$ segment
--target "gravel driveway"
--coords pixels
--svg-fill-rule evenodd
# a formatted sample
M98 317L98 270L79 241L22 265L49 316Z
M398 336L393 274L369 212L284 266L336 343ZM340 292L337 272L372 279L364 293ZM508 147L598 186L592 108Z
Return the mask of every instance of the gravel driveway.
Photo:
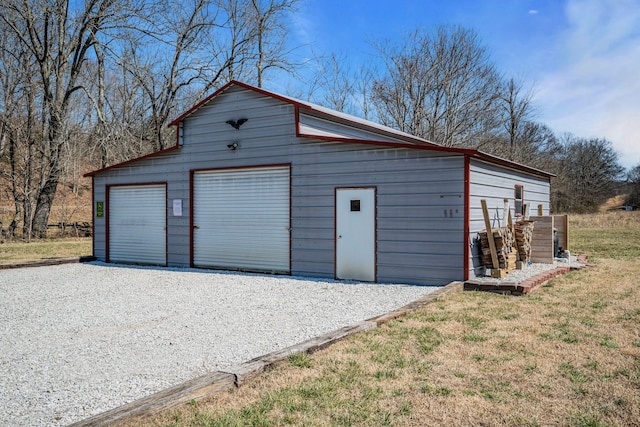
M222 369L400 307L438 288L435 287L349 283L293 277L215 272L205 270L127 267L96 262L0 271L0 425L65 425L118 406L211 371Z

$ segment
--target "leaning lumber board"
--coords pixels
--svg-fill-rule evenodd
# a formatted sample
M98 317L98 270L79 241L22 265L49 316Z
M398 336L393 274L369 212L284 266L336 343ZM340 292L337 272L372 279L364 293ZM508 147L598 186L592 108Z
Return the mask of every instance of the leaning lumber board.
M489 216L486 200L482 199L481 203L485 225L485 229L487 230L487 234L490 248L491 251L492 263L493 268L495 269L499 268L499 263L496 248L495 242L493 238L493 234Z

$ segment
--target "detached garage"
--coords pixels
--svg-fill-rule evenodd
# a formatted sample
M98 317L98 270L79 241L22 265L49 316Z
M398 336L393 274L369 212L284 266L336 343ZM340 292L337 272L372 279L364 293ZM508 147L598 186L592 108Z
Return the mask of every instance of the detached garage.
M471 278L480 272L476 242L477 232L484 227L480 199L486 199L495 220L503 220L504 200L508 198L514 217L524 205L541 206L548 214L551 174L501 159L470 149L448 148L377 124L235 81L234 80L172 122L177 134L175 147L92 172L94 195L94 257L109 262L239 270L369 281L435 285Z

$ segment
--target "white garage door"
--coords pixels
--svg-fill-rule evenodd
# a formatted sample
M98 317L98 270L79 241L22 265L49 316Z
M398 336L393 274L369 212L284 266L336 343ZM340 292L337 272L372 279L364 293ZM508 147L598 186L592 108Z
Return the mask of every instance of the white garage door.
M193 182L193 265L200 267L210 267L282 272L290 272L290 219L290 180L288 167L274 167L221 171L209 171L195 172Z
M116 262L161 265L166 265L166 185L138 185L136 186L115 186L109 188L109 262Z

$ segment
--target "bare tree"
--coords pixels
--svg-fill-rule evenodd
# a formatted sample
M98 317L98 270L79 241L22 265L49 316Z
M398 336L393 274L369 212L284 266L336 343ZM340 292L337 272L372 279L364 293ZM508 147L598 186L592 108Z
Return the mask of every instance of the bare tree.
M373 72L370 64L354 67L346 54L333 53L328 56L316 56L307 64L312 66L311 78L305 81L306 93L297 92L294 96L305 99L335 110L369 119L371 111L370 96L370 90Z
M385 67L384 74L373 82L372 98L380 120L385 124L447 146L477 146L484 135L494 130L498 124L496 108L500 80L487 52L475 32L461 27L439 26L433 34L418 30L412 33L399 45L393 45L388 42L377 47Z
M248 80L254 71L250 59L253 54L253 44L255 36L252 7L247 0L218 0L218 6L222 18L226 17L217 31L210 34L209 45L217 46L214 56L218 57L217 66L222 73L225 80ZM210 89L212 85L205 87L205 91Z
M43 137L39 144L38 151L40 158L38 175L32 177L38 179L36 203L33 216L33 233L37 236L45 235L50 211L60 179L61 167L60 163L61 151L68 139L66 132L70 109L74 98L81 87L79 78L89 51L96 42L96 36L109 21L114 18L115 0L93 0L85 2L83 6L70 8L70 2L63 0L42 3L13 0L6 0L0 4L0 17L11 36L30 57L37 69L37 80L33 89L37 94L37 102L41 121L43 125ZM15 48L3 45L4 49Z
M201 83L214 59L206 57L207 50L205 35L215 23L215 13L211 14L208 0L192 0L185 2L176 0L150 3L143 16L137 16L124 36L124 49L119 54L117 60L135 81L149 109L147 120L149 131L146 136L154 151L165 149L169 144L170 131L165 126L169 118L185 101L181 98L189 86L195 82Z
M557 169L558 177L552 190L551 198L552 206L556 212L588 212L597 210L600 205L615 193L615 186L624 169L619 165L617 154L613 149L610 141L596 138L586 139L567 134L563 136L562 151L558 156Z
M277 68L288 72L292 71L292 63L287 59L290 55L291 51L287 44L286 16L294 10L297 0L251 0L253 20L252 25L255 41L256 61L255 59L256 78L258 87L262 87L264 82L264 72L271 68Z
M35 176L37 172L37 145L42 136L42 129L38 126L36 84L37 75L35 61L1 20L0 27L3 31L5 45L0 47L0 75L2 79L0 106L0 182L6 183L8 189L6 193L12 200L14 205L14 214L8 228L7 234L12 237L21 222L23 234L31 235L33 211L38 188Z
M327 57L315 57L311 62L314 67L313 76L307 86L307 99L316 103L335 110L352 114L355 114L353 103L356 87L356 83L349 63L345 55L334 53Z
M498 97L497 104L503 131L506 135L507 143L509 148L507 158L512 160L516 160L516 153L519 144L528 145L525 139L525 130L530 134L532 129L526 129L527 123L530 123L534 113L531 102L533 94L531 90L526 90L523 83L512 78L504 82L498 93Z
M627 175L627 181L629 185L629 193L625 201L627 205L636 207L636 208L640 207L640 163L631 169L630 169Z

